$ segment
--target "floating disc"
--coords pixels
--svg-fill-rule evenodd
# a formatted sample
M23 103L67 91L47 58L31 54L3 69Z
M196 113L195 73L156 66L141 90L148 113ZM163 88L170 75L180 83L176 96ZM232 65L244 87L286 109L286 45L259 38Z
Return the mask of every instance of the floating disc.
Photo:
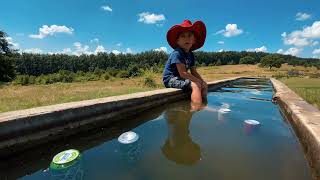
M129 131L130 132L126 132L122 134L118 137L118 141L123 144L129 144L134 142L138 140L139 138L139 137L135 132Z
M52 163L59 165L66 164L71 162L75 160L79 157L80 154L78 150L72 149L68 149L70 150L66 150L61 152L54 156L53 161L52 159Z
M249 125L254 125L252 126L260 125L260 122L259 122L255 120L245 120L244 122Z

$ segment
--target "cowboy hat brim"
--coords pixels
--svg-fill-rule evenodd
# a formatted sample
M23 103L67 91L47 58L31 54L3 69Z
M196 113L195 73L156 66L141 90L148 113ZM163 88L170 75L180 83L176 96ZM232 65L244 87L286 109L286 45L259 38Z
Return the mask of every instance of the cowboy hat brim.
M196 40L195 45L194 43L190 50L195 50L201 48L204 44L206 37L206 28L205 24L201 21L196 21L196 22L189 26L181 26L180 24L172 26L167 33L167 40L170 46L174 49L178 47L177 43L177 39L179 34L184 31L190 31L194 33Z

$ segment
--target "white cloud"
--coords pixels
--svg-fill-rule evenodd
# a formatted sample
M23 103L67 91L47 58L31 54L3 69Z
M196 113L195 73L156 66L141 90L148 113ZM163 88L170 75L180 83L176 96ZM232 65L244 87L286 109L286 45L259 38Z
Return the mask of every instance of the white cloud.
M83 45L79 42L76 42L73 44L75 48L75 51L73 51L73 54L79 56L82 54L86 54L88 55L93 54L93 53L89 51L89 46L87 45L81 46Z
M285 50L284 54L289 55L295 56L299 55L302 50L302 49L294 47L291 47L293 48L289 48L286 52Z
M216 43L220 44L224 44L224 41L219 41Z
M138 22L142 22L146 24L154 24L160 21L164 21L165 20L165 16L162 14L157 14L159 15L152 13L147 12L143 12L137 15L139 16Z
M90 40L90 43L99 43L99 39L97 38L93 38L95 39Z
M117 43L116 46L122 46L122 43Z
M51 36L57 33L61 33L72 34L74 30L65 26L52 25L49 27L48 25L44 25L40 28L39 29L39 34L32 34L28 36L31 38L38 39L42 39L50 35Z
M102 45L98 45L95 51L94 50L94 54L103 53L103 52L107 52L103 46Z
M283 37L284 44L288 45L292 45L300 47L307 46L313 43L311 42L313 41L311 41L306 38L300 36L299 33L295 32L290 33L289 35L285 32L280 35Z
M102 6L101 8L106 11L112 12L113 11L111 7L107 5L106 6Z
M29 53L36 54L40 54L44 52L40 49L38 48L31 48L29 49L25 49L24 52Z
M261 46L263 47L255 48L256 53L257 52L267 52L267 48L265 46Z
M296 15L296 20L299 21L303 21L311 18L311 15L306 13L298 12Z
M316 55L320 55L320 48L318 49L314 49L312 53L312 54Z
M161 52L159 51L167 52L167 48L165 47L160 47L153 50L156 51Z
M134 53L132 49L131 48L127 48L125 53L128 54L133 54Z
M18 49L19 48L19 44L14 42L13 41L12 37L5 37L5 38L9 45L10 45L14 48L12 49Z
M120 54L121 52L117 50L112 50L111 52L116 55Z
M316 39L320 38L320 21L316 21L311 25L313 26L308 26L302 29L303 30L298 30L294 31L289 34L288 34L285 32L281 34L282 38L283 38L284 44L288 45L292 45L300 47L312 45L319 43L314 41L314 39Z
M225 28L225 31L224 29L217 32L215 33L218 34L222 34L226 37L231 37L239 35L243 33L243 30L242 29L238 29L237 24L227 24Z
M264 46L259 47L254 49L246 49L246 51L253 52L267 52L267 48Z
M283 54L284 52L284 50L282 49L280 49L276 52L279 54Z
M224 52L224 49L221 49L217 52Z

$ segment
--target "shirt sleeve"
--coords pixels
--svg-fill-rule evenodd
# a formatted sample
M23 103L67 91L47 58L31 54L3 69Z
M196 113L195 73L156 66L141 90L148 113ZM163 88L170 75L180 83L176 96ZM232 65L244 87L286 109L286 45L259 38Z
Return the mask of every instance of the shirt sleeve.
M182 61L182 57L180 53L178 51L174 51L170 56L171 62L171 64L184 63Z

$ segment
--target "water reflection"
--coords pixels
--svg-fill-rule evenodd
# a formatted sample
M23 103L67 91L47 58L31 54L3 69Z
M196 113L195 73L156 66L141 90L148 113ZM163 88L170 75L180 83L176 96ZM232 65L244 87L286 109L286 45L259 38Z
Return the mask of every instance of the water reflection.
M196 111L194 110L200 110L203 106L197 106L187 103L183 105L174 109L168 109L165 114L165 118L167 122L168 128L168 136L162 148L162 152L168 160L174 161L179 164L188 165L193 165L201 159L201 153L200 146L191 139L189 128L190 124L193 115Z

